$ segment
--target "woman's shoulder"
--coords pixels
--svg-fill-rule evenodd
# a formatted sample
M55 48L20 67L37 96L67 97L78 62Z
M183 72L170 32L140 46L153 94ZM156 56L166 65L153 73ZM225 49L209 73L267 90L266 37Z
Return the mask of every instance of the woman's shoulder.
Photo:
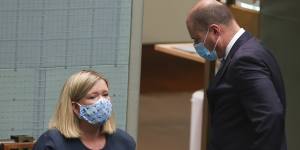
M56 129L49 129L46 131L41 135L40 136L37 140L34 145L33 150L46 149L54 149L55 145L55 140L56 140L58 139L56 138L61 136L59 131Z
M50 128L52 129L49 129L42 134L39 138L39 139L43 138L41 139L56 140L63 140L64 138L64 137L60 132L59 130L55 128Z
M120 137L121 138L132 138L131 135L130 135L125 131L121 129L117 128L113 135L116 136Z
M116 130L111 136L115 139L121 140L125 141L134 142L134 140L131 135L128 134L128 133L121 129L116 129Z
M113 143L121 146L122 145L123 147L127 147L128 150L134 150L136 145L135 141L132 136L128 134L128 133L121 129L116 129L116 130L113 134L109 135L108 139L108 143Z
M33 150L50 149L72 149L75 147L81 147L81 145L78 139L69 139L64 137L59 130L58 130L54 128L53 129L49 129L42 134L38 139L35 144Z

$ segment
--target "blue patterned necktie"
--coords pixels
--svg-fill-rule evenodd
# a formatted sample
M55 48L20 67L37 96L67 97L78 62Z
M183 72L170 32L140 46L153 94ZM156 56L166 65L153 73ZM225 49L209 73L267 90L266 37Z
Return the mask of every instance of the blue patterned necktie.
M223 58L221 61L220 67L219 68L221 69L225 63L226 59Z
M226 60L226 59L223 58L221 61L221 64L224 65L224 64Z
M220 64L218 69L217 72L218 73L219 73L225 63L226 59L222 58L224 59L221 59L221 64Z

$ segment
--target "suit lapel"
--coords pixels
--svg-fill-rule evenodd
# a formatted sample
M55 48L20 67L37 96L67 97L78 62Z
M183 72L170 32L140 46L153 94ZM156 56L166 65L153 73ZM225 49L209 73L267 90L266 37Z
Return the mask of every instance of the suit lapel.
M210 86L216 86L219 81L220 81L223 76L224 73L227 69L230 63L233 56L238 49L246 42L251 38L251 36L248 32L244 32L238 39L234 44L229 53L226 59L224 64L223 65L217 73L214 79L211 83Z

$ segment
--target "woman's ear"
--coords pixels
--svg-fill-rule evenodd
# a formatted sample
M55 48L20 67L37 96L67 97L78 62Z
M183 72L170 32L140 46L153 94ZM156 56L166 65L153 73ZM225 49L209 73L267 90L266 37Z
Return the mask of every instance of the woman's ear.
M79 116L80 112L80 108L78 104L73 102L72 105L73 112L78 116Z

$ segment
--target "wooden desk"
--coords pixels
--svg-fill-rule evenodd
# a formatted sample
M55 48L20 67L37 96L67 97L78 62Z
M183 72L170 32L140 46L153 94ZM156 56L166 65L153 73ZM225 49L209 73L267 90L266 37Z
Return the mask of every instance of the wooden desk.
M180 48L193 48L193 44L191 43L177 43L175 44L156 44L154 48L156 50L165 53L175 56L191 60L201 63L205 63L205 59L199 56L197 53L189 51L186 51Z
M168 54L182 58L187 59L201 63L205 64L206 60L202 57L200 56L195 52L194 52L187 50L183 50L186 49L191 49L193 48L193 44L191 43L176 43L172 44L155 44L154 50L159 51ZM216 67L218 68L220 64L220 62L218 59L216 62Z
M3 150L14 150L18 149L16 150L21 150L25 149L30 150L33 148L34 143L32 142L24 142L20 143L3 143L2 146L3 146Z

